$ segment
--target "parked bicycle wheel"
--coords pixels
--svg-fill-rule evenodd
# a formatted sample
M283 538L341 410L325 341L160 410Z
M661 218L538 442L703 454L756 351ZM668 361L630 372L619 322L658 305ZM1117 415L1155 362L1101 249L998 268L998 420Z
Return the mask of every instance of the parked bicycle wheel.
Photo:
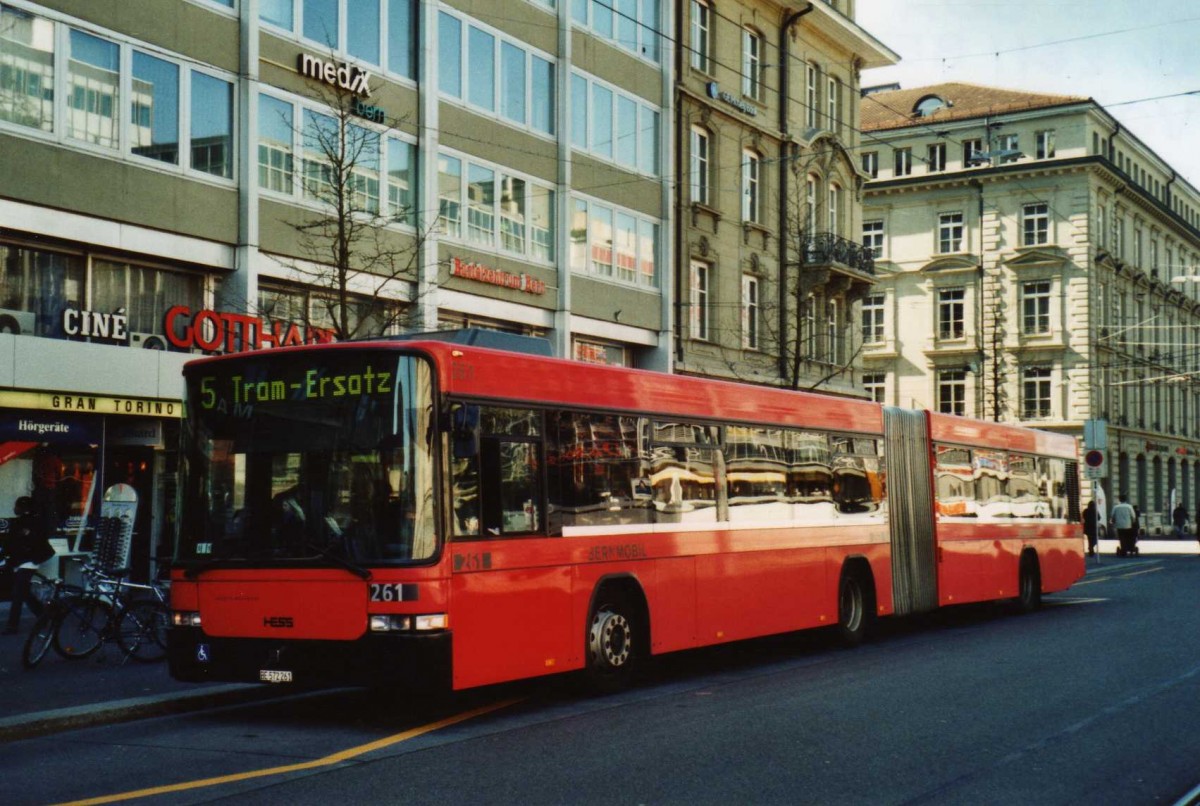
M167 634L170 618L169 609L160 602L151 600L133 602L122 612L117 634L118 644L127 655L141 662L154 662L165 658L167 647Z
M96 598L88 597L71 603L67 608L54 633L55 648L67 659L80 659L90 656L101 646L112 615L112 607L106 602Z
M57 608L47 607L38 617L24 645L22 655L22 664L27 669L32 669L39 664L51 647L55 633Z

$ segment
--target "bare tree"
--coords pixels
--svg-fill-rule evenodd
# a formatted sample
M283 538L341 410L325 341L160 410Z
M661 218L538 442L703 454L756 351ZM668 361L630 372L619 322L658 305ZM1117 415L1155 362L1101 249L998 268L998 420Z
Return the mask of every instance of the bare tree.
M305 208L286 222L296 235L296 257L277 257L299 280L314 289L312 305L304 313L306 324L327 328L338 341L412 329L419 300L417 292L423 243L428 233L421 231L417 209L416 153L405 146L391 157L405 161L403 168L392 163L389 177L381 176L383 157L390 140L385 133L402 128L407 118L387 118L381 108L364 102L358 82L331 83L312 93L328 111L306 110L302 119L295 122L303 146L297 162L303 196L318 203L319 209ZM392 225L407 224L414 229L405 233ZM363 125L365 119L375 123L374 127Z

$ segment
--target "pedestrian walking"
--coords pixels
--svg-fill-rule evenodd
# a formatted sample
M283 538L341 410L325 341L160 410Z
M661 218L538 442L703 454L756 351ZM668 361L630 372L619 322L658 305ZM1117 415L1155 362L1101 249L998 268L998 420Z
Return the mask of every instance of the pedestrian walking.
M1188 517L1188 513L1181 501L1175 508L1172 514L1173 528L1174 537L1178 538L1182 538L1186 537L1186 528Z
M4 546L7 567L13 571L11 602L6 627L2 634L12 634L18 631L23 604L28 603L35 615L41 612L41 602L32 595L31 584L34 573L39 565L52 557L55 553L44 532L43 521L36 511L33 499L23 495L15 501L14 509L17 516L10 525L9 537Z
M1121 556L1133 553L1136 547L1138 519L1136 510L1127 500L1125 495L1118 495L1118 505L1113 507L1110 519L1112 527L1116 532L1119 540L1117 554Z
M1091 557L1096 555L1098 540L1098 511L1095 501L1091 500L1084 509L1082 519L1088 546L1088 553Z

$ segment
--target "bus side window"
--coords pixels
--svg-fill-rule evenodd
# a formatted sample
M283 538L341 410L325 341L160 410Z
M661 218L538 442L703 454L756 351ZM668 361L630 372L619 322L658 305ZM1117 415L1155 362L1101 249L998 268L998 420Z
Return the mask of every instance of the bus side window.
M472 405L459 405L454 408L451 415L453 427L449 435L450 445L449 455L454 538L479 536L480 526L479 452L480 448L479 429L480 407Z
M541 455L543 427L541 411L531 409L464 405L459 408L476 412L453 413L454 432L451 436L452 476L456 537L493 536L534 533L544 528Z
M542 526L540 499L541 477L537 443L533 442L486 438L482 441L480 454L483 512L484 536L537 532Z

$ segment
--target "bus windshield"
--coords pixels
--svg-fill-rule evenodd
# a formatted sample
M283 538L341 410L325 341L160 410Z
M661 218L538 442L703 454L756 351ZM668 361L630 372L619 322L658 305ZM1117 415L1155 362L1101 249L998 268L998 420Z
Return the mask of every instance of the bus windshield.
M187 405L180 479L181 508L175 560L182 566L302 563L362 570L363 566L420 562L434 557L437 546L433 500L433 403L431 366L423 359L399 353L366 348L287 353L262 352L185 368Z

